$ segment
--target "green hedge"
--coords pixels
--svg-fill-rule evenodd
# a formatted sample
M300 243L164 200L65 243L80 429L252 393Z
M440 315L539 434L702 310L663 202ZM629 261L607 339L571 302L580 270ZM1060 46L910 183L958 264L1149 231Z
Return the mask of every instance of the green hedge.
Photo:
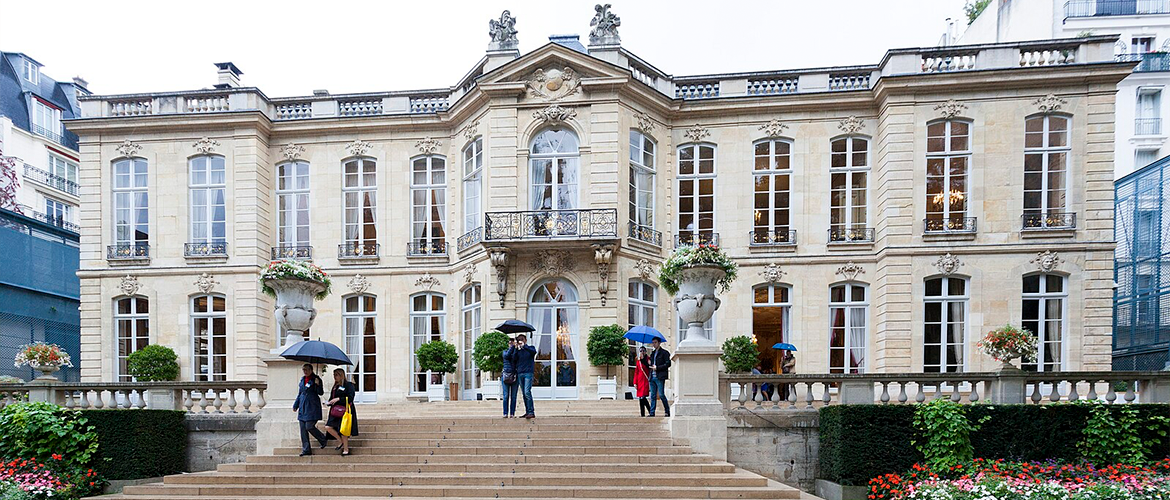
M820 409L820 478L846 485L865 485L872 478L882 474L904 472L923 457L911 443L916 435L912 423L915 407L911 405L835 405ZM970 405L967 417L975 423L984 417L990 417L971 438L976 457L984 458L1028 461L1053 459L1061 461L1078 462L1077 446L1090 411L1087 407L1069 404L1043 405L981 405ZM1157 435L1154 431L1141 430L1143 440L1157 442L1158 456L1170 456L1170 437ZM1170 405L1160 404L1134 405L1141 415L1159 414L1166 415L1170 410ZM1110 408L1119 409L1121 404Z
M114 480L126 480L155 477L183 472L186 465L187 433L184 412L178 411L141 409L137 410L86 410L81 412L97 433L99 444L95 468L104 478Z

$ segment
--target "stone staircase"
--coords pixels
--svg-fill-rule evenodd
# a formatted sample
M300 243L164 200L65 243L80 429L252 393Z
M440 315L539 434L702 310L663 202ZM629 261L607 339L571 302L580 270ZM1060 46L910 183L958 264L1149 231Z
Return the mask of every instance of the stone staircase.
M167 476L162 483L127 486L120 495L102 498L165 499L251 498L256 499L379 498L523 498L690 499L723 498L764 499L816 499L811 495L693 451L683 443L673 443L664 419L637 417L637 406L621 402L573 402L539 401L536 420L502 419L497 414L499 402L465 402L358 406L360 435L351 441L352 456L343 457L331 446L308 457L299 457L299 443L287 442L270 456L249 456L244 463L221 464L216 471Z

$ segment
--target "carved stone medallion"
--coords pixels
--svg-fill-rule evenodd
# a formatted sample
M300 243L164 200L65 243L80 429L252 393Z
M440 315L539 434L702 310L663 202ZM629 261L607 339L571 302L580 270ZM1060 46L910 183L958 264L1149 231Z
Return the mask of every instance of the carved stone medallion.
M215 151L215 149L221 144L216 140L205 137L192 144L195 150L206 155Z
M653 132L655 125L653 120L648 114L644 113L639 113L637 117L637 127L645 133L649 134Z
M372 147L370 143L360 140L355 140L347 145L346 148L351 156L364 156Z
M116 147L116 150L120 155L129 157L132 156L136 156L142 147L140 145L129 140L124 140L121 144Z
M838 127L843 133L851 135L859 133L860 131L864 129L864 121L856 116L850 116L844 119L839 122Z
M563 123L576 117L576 110L569 108L565 108L556 104L554 104L540 110L533 112L533 117L540 121L551 124Z
M305 151L305 147L291 143L286 145L281 149L281 153L288 161L292 161L298 159Z
M548 249L537 252L532 262L532 265L535 272L541 273L552 276L559 276L571 271L574 269L574 262L571 256L568 252L562 250Z
M767 283L776 283L781 282L786 272L782 270L780 265L775 263L770 263L761 270L759 274Z
M1056 96L1057 95L1051 93L1046 96L1038 98L1032 102L1036 105L1040 112L1047 113L1057 111L1064 105L1067 104L1067 100Z
M964 265L957 257L948 252L944 255L939 257L934 264L940 273L948 276L956 272L958 268Z
M779 137L788 127L788 125L784 124L778 118L774 118L760 127L759 130L764 131L767 137Z
M474 280L475 276L478 272L477 268L477 264L472 263L465 267L464 272L464 280L465 284L471 284Z
M474 120L463 127L461 131L464 135L469 141L475 138L478 134L479 120Z
M850 281L855 280L859 274L864 274L865 270L859 265L851 261L837 269L836 274L841 276Z
M428 272L416 279L415 286L428 288L428 290L432 289L436 286L440 285L439 279Z
M1048 251L1040 252L1029 262L1036 264L1038 269L1046 273L1054 271L1063 261L1056 252L1049 250Z
M436 153L442 145L441 141L429 137L423 139L416 142L416 147L418 148L419 152L425 155L431 155Z
M688 139L696 142L701 141L710 135L709 129L698 124L695 125L685 131L683 135Z
M136 295L141 288L141 285L136 277L127 275L120 279L118 287L122 292L124 294L130 296Z
M371 284L365 276L360 274L356 274L351 278L347 284L348 288L355 294L363 294L370 288Z
M210 293L218 283L216 280L207 273L202 273L195 281L194 283L201 292L205 294Z
M655 276L655 267L648 260L643 258L634 264L634 270L643 281L649 281Z
M538 69L527 79L527 95L531 98L542 98L547 100L554 101L576 93L580 90L580 78L572 68L566 66L562 68Z
M967 105L952 99L935 106L935 111L939 111L942 117L948 119L956 117L965 111L968 107Z

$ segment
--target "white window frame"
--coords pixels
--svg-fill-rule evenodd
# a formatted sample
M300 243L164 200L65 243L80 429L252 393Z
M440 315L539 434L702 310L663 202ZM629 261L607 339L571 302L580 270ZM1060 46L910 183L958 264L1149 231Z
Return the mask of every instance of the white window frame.
M30 118L31 123L34 129L34 133L44 136L44 133L38 133L38 127L49 134L49 138L60 142L62 133L61 118L61 110L53 106L47 104L36 98L33 98L33 109Z
M580 158L580 139L571 129L549 129L543 130L536 134L530 142L529 152L529 173L530 177L529 202L529 208L534 211L547 210L573 210L581 207L580 194L581 177ZM560 147L564 140L557 143L557 151L552 153L534 153L535 145L546 133L563 133L573 138L573 147L571 151L562 151ZM538 162L551 161L551 178L545 182L537 185L535 173ZM550 207L538 206L538 201L543 201L543 198L537 199L538 189L543 196L543 188L548 188L550 192ZM562 206L562 200L558 194L564 188L572 194L570 206ZM571 170L574 183L560 183L561 170Z
M190 158L188 162L189 204L189 242L206 244L225 243L227 234L226 227L226 200L227 196L226 187L226 179L227 175L226 160L223 156L215 155L201 155ZM195 165L200 160L205 161L204 182L198 182L196 178ZM219 174L222 182L215 182L215 166L217 158L222 169ZM196 227L201 224L206 226L205 234L201 236L196 236ZM202 194L204 201L202 205L195 202L197 194ZM214 202L217 197L223 201L222 206ZM221 208L220 217L216 218L216 208ZM205 218L201 221L197 221L196 216L200 214ZM216 237L217 228L222 236Z
M1032 320L1023 317L1023 307L1021 311L1021 323L1035 322L1043 326L1042 331L1032 331L1037 337L1037 349L1036 362L1032 363L1025 362L1021 365L1027 370L1044 371L1063 371L1067 364L1067 340L1069 335L1068 324L1068 293L1069 281L1067 277L1059 274L1047 274L1039 273L1026 275L1021 280L1033 277L1038 277L1039 285L1039 292L1022 292L1022 302L1031 301L1039 301L1037 308L1038 317ZM1060 300L1061 319L1059 319L1060 337L1056 342L1049 341L1049 325L1053 320L1047 318L1046 302L1050 300ZM1059 364L1053 369L1046 369L1043 361L1050 345L1055 343L1059 352ZM1061 292L1048 292L1047 287L1047 276L1053 276L1061 278Z
M346 367L347 377L354 382L356 387L355 402L372 402L376 400L377 389L378 355L379 351L377 310L379 298L372 294L365 293L342 296L343 339L343 350L353 364ZM368 321L373 321L373 339L375 347L373 354L374 360L374 370L369 372L366 368L365 357L372 355L364 350L366 337L364 324ZM369 388L365 382L366 376L374 375L375 387ZM356 299L357 309L353 311L349 310L348 304L350 299ZM351 335L350 323L357 322L357 335ZM366 310L366 302L368 298L373 300L373 310ZM356 346L356 350L350 348Z
M791 321L793 292L793 287L789 285L777 283L775 284L766 284L753 287L752 294L753 323L755 308L782 308L784 317L781 334L781 342L791 343ZM767 289L768 301L763 303L755 301L755 292L762 289ZM781 300L782 295L782 291L786 291L788 296L788 301ZM755 332L753 331L751 336L755 337Z
M1025 142L1025 166L1029 155L1039 155L1041 163L1039 174L1041 179L1041 185L1038 191L1040 195L1040 207L1027 207L1027 194L1038 190L1027 190L1027 182L1024 183L1024 213L1034 213L1045 214L1065 212L1068 208L1067 192L1068 180L1070 173L1070 164L1072 160L1070 134L1072 123L1071 117L1064 115L1045 114L1027 117L1024 123L1036 119L1042 119L1042 145L1038 147L1028 147ZM1049 144L1050 134L1050 124L1053 117L1062 119L1066 122L1064 146L1053 146ZM1064 184L1055 188L1049 185L1050 175L1056 171L1050 168L1052 157L1060 154L1064 155L1064 166L1061 178ZM1065 201L1062 207L1052 207L1049 203L1051 192L1063 193ZM1024 174L1026 178L1030 174L1025 167Z
M35 85L39 85L40 67L39 65L32 61L27 59L22 59L22 77L27 81Z
M412 254L446 254L445 242L447 229L446 218L446 207L447 203L446 190L447 161L443 155L425 155L412 158L410 162L411 168L411 238ZM425 198L420 206L416 197L421 193ZM419 220L416 212L422 209L423 219ZM418 182L419 174L426 178L424 182ZM414 170L419 165L423 165L423 170Z
M57 154L49 153L48 171L52 174L59 178L76 184L78 180L78 164L71 160Z
M483 332L483 289L480 283L476 282L469 285L461 291L461 296L462 364L461 390L464 394L471 395L479 391L481 387L480 371L474 361L474 346L475 342Z
M377 209L378 161L371 157L361 156L346 159L342 161L342 191L343 201L342 205L343 237L345 244L350 246L363 245L377 245L377 224L378 220ZM357 170L353 174L347 173L346 169L352 162ZM373 229L373 235L369 237L364 236L367 226ZM357 206L351 206L350 195L356 196ZM357 182L353 185L347 185L347 181L352 176ZM356 218L351 221L349 215L351 211L356 211ZM368 211L371 216L371 220L365 221L364 214ZM370 201L369 205L364 204L366 200ZM354 236L350 236L352 227Z
M628 329L637 326L648 326L652 328L657 328L657 308L658 290L657 286L650 282L641 280L630 280L627 289L627 321ZM638 343L628 339L629 351L627 358L627 387L632 387ZM645 292L650 291L651 298L646 301Z
M657 146L652 137L638 130L631 129L629 135L629 158L630 178L629 221L638 226L651 229L655 228L656 182L656 166ZM649 206L642 206L643 196L648 196L647 202Z
M482 227L483 171L483 137L477 137L463 149L463 174L462 178L463 186L462 192L463 200L463 233Z
M133 381L133 377L128 374L123 367L123 362L128 360L129 355L140 349L138 343L144 341L143 347L150 344L150 336L149 299L142 296L124 296L114 300L113 321L114 319L116 362L114 368L117 380L121 382L128 382ZM130 313L120 313L119 304L123 301L128 301ZM146 301L147 311L138 311L138 300ZM122 347L123 338L129 341L129 351L123 352ZM129 331L123 331L123 321L129 322ZM145 331L140 331L139 321L145 321Z
M870 290L868 285L860 282L843 282L830 285L830 296L828 348L828 364L830 368L830 373L865 373L870 359L868 348L870 334L869 330L868 301L870 297ZM833 319L837 309L844 309L844 335L842 347L832 347L832 339ZM862 311L861 315L865 324L861 326L862 331L860 347L851 340L851 332L858 327L854 322L852 312L858 309ZM855 368L851 366L851 352L856 349L860 349L864 357L862 363ZM832 356L834 351L844 351L844 358L845 366L832 366ZM837 287L844 287L844 301L836 302L832 300L832 290ZM859 301L853 300L852 293L853 289L859 287L864 290L864 300Z
M227 301L224 295L211 293L192 296L188 302L191 314L189 327L191 342L191 359L192 381L226 381L229 369L228 356L227 352L220 353L215 351L215 338L223 336L225 351L229 346L227 319ZM200 373L199 359L201 356L198 347L200 338L204 338L207 346L206 362L207 374ZM207 312L196 312L195 302L200 298L207 298ZM224 359L224 371L220 373L214 372L216 356ZM214 331L215 319L223 319L224 331L219 332ZM201 320L205 320L207 327L207 335L199 333L197 326ZM220 311L215 310L215 298L223 299L224 309Z
M973 122L967 119L953 119L932 121L927 124L927 159L925 195L927 196L926 216L928 220L934 212L929 212L930 204L929 180L934 177L930 173L930 160L942 160L943 166L942 180L944 192L934 196L945 196L941 218L944 222L968 217L971 211L971 201L970 196L971 186L972 156L971 152L973 127ZM952 211L952 199L956 196L950 188L954 177L960 176L952 176L950 166L951 160L960 158L964 160L965 168L962 176L964 180L964 191L958 194L964 201L964 210L960 212ZM929 127L942 122L945 128L943 138L945 148L941 151L929 151ZM967 125L966 150L951 150L953 135L952 128L955 123L963 123Z
M423 292L410 295L409 300L410 335L411 343L410 349L411 369L409 384L409 394L418 395L425 394L428 387L435 382L434 378L438 377L438 383L442 384L444 375L421 371L418 366L418 361L415 353L418 347L427 342L446 339L446 318L447 298L444 294L437 292ZM425 304L426 309L421 311L414 310L416 297L426 297ZM415 331L415 320L419 318L424 318L425 331ZM435 297L442 298L442 310L437 310L432 309ZM439 333L431 330L431 318L438 317ZM417 389L416 384L419 375L424 375L425 385L421 390Z
M55 221L73 223L73 205L61 201L50 197L45 196L45 215Z
M298 160L280 163L277 167L277 187L276 191L278 218L278 245L282 247L307 247L311 245L311 164L305 161ZM305 236L302 240L297 234L304 228ZM303 213L305 224L298 223ZM304 175L300 173L302 164L304 168ZM304 201L303 205L299 202Z
M849 135L835 138L830 141L830 229L844 234L852 228L868 228L870 201L868 188L870 177L870 141L868 137L856 135ZM863 176L864 182L860 189L864 194L865 204L860 206L854 202L853 194L856 190L853 186L857 176ZM865 156L864 165L855 165L854 156L857 152L854 148L854 143L858 139L865 143ZM842 222L832 222L832 210L840 210L845 214ZM845 205L834 205L833 196L837 191L843 191L842 197ZM833 145L842 141L845 145L845 150L841 152L833 152ZM844 183L839 189L832 179L838 175L844 176ZM854 217L854 213L859 207L864 209L863 215L864 219L859 221ZM834 166L833 158L837 156L843 156L845 163L841 166Z
M792 227L792 191L793 171L792 164L795 146L793 139L762 139L753 143L753 210L752 243L769 243L788 240L787 233ZM776 202L776 197L782 194L787 195L787 203L782 206ZM759 191L759 183L762 177L767 179L767 191ZM767 198L765 207L760 207L758 197L761 193L765 193ZM778 189L777 185L782 178L787 181L788 189L784 190ZM788 224L780 224L775 220L783 214L787 215ZM767 160L767 168L760 169L757 164L762 157ZM758 148L766 143L768 150L763 156L758 152ZM788 152L784 154L779 153L780 143L788 146ZM768 215L768 224L760 224L762 212ZM786 159L786 167L780 167L780 158ZM780 236L781 231L784 235Z
M925 304L939 304L940 314L938 322L927 322L925 308L923 314L923 371L929 373L963 372L967 370L970 308L969 310L970 286L970 280L957 276L937 276L928 278L924 282L924 290L923 295ZM947 336L947 328L948 324L959 324L961 338L958 344L949 342ZM926 343L926 327L931 324L937 324L939 328L939 343ZM926 348L933 345L939 349L939 363L935 365L926 365ZM928 295L925 284L934 280L940 280L940 295ZM963 295L951 295L949 285L951 280L957 280L963 282ZM962 360L956 363L948 357L949 349L953 345L957 345L962 354ZM962 316L961 321L955 323L950 316L952 304L958 304L962 309Z
M112 169L112 189L114 197L113 224L114 234L112 239L116 245L140 245L149 243L150 226L149 221L149 169L146 160L139 158L124 158L114 162ZM129 212L129 216L125 222L119 222L118 212L124 210ZM143 227L144 239L139 240L136 236ZM126 174L118 174L119 166L125 166ZM142 224L134 222L139 219L146 219ZM125 181L124 186L119 184Z
M676 183L676 189L678 205L677 230L681 238L686 238L690 241L702 241L701 237L705 235L710 238L714 237L718 211L717 198L718 149L716 145L711 143L690 143L679 146L677 150L679 167ZM700 188L704 180L709 180L711 184L712 210L708 213L700 210L701 197ZM692 182L694 189L690 196L693 200L692 211L684 212L681 208L684 197L681 187L684 182ZM704 148L710 148L712 168L710 173L701 173L701 153ZM686 160L692 163L691 173L683 174L683 165L682 154L685 149L690 149L692 154L692 160ZM689 229L683 226L682 218L685 214L691 216L694 227ZM703 229L701 221L703 217L709 217L711 223L709 228ZM685 245L689 241L682 241Z

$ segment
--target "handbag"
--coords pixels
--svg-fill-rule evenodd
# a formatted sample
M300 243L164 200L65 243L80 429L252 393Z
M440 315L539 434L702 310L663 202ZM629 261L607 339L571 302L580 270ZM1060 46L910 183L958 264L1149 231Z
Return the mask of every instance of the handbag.
M350 436L352 429L352 422L353 418L349 408L348 403L344 408L344 414L343 414L339 431L343 436Z
M505 384L509 385L517 383L518 378L517 373L513 372L504 372L502 376L501 381Z
M343 417L348 411L347 406L343 405L334 405L330 407L329 415L331 418L338 417Z

